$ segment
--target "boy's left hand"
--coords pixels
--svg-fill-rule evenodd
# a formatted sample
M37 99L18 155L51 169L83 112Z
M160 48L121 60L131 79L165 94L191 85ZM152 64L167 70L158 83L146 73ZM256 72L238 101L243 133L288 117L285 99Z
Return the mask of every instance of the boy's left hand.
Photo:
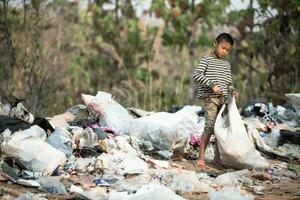
M238 98L239 97L239 93L235 90L232 92L232 96Z

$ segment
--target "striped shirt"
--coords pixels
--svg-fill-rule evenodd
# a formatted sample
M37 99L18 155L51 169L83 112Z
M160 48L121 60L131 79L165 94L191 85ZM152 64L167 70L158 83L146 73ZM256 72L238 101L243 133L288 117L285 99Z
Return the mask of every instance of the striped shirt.
M212 88L216 85L220 87L222 94L225 98L228 98L229 94L229 89L233 88L232 84L231 69L229 62L217 58L213 55L206 55L200 59L200 61L193 74L193 75L194 80L198 83L198 88L197 97L203 99L201 98L212 97L218 97L222 95L213 93Z

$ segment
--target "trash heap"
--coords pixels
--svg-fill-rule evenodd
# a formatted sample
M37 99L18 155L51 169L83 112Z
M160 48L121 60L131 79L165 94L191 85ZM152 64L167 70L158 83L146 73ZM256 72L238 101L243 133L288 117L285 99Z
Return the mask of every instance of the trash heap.
M209 199L253 199L257 195L265 194L266 184L281 180L289 181L298 177L299 169L300 150L299 105L300 98L299 94L289 94L293 104L275 107L271 104L267 104L260 102L250 102L241 110L249 139L267 160L276 159L267 169L259 168L252 168L237 170L239 166L232 166L228 171L207 172L196 167L192 168L185 166L184 163L194 163L197 157L201 136L204 130L205 121L201 107L197 106L186 106L174 113L162 112L149 112L133 108L127 109L112 99L110 94L103 92L98 92L96 96L82 94L82 100L84 104L77 105L69 109L65 113L48 118L41 118L35 117L20 103L13 105L4 104L0 103L0 134L1 150L0 178L3 183L10 183L26 187L26 192L18 196L4 188L0 196L19 200L30 199L47 199L53 195L60 197L83 199L107 199L111 200L126 199L186 199L190 198L189 194L202 195ZM213 148L214 141L213 137L205 154L207 160L213 160Z

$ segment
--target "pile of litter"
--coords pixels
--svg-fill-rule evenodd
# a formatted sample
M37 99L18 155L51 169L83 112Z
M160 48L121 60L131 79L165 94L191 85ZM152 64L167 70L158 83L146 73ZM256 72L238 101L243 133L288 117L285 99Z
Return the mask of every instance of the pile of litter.
M57 195L82 199L176 199L184 199L186 193L204 194L210 199L253 199L257 195L265 194L265 181L292 180L299 176L300 143L299 110L300 94L287 94L293 104L275 107L271 104L260 102L251 102L244 107L240 116L233 100L229 106L235 112L235 126L228 124L225 135L226 117L220 117L220 129L216 130L216 137L221 147L221 156L231 171L217 174L196 170L190 170L179 164L174 160L183 160L192 163L197 159L201 137L204 130L205 119L202 114L202 108L198 106L186 106L174 113L162 112L149 112L133 108L127 109L114 100L110 94L103 92L98 92L96 96L82 94L82 100L84 104L77 105L69 109L64 113L48 118L35 117L20 103L14 106L0 103L0 134L1 149L0 178L2 182L21 185L27 188L33 188L35 192L27 192L17 196L5 190L0 194L1 198L11 196L17 199L46 199L49 193ZM212 138L205 155L207 161L213 159L213 146L216 140ZM233 135L232 130L239 134L239 138ZM231 143L226 142L225 136L230 139ZM237 119L242 125L237 126ZM273 159L278 162L268 162Z

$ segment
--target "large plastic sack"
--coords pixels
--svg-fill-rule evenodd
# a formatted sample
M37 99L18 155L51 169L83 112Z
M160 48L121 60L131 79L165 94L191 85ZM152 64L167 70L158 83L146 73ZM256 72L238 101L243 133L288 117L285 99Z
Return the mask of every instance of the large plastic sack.
M155 148L161 150L171 150L175 143L181 140L188 138L192 134L201 134L203 131L203 127L198 122L199 118L196 113L192 109L188 108L184 108L175 113L160 112L149 116L138 118L133 120L130 130L130 134L139 138L141 138L147 141L150 141Z
M123 134L128 133L131 121L133 120L133 117L129 115L129 114L125 108L118 103L112 99L111 94L99 91L98 92L96 96L94 96L82 94L82 98L86 106L91 110L99 114L100 118L100 124L104 126L108 126L117 132L117 134Z
M1 146L1 148L4 154L9 157L13 157L17 158L20 163L27 169L34 172L41 172L46 175L50 175L59 165L63 165L66 161L66 156L60 151L56 149L47 143L45 142L46 138L46 132L38 126L35 125L30 128L23 131L16 132L10 136L6 137L4 141Z
M224 116L222 116L224 112L226 105L223 105L217 117L214 128L215 135L217 139L221 158L224 163L229 166L240 169L249 168L269 168L269 163L260 154L255 148L253 143L248 136L246 129L243 122L236 105L234 97L229 103L228 108L228 113Z

